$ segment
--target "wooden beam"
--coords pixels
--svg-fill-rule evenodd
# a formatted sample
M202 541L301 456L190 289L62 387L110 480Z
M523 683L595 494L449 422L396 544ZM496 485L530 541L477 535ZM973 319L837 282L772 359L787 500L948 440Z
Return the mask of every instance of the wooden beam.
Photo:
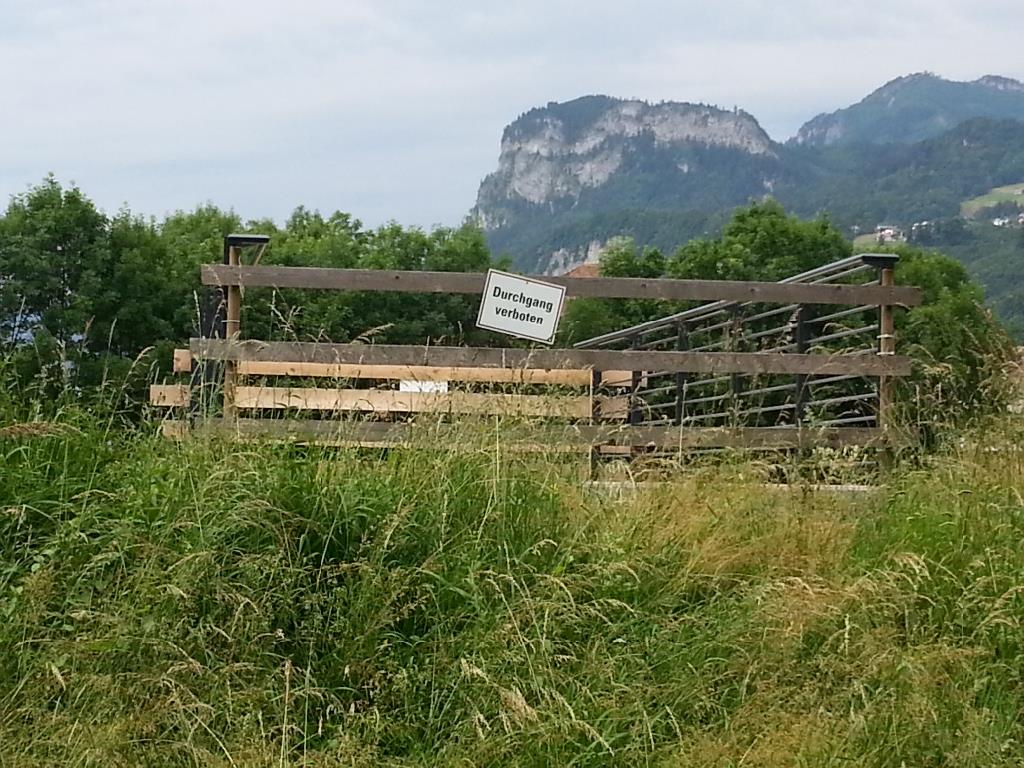
M589 369L565 369L561 370L445 367L273 362L248 361L238 363L237 373L241 375L333 378L342 379L441 381L488 383L539 384L584 387L592 385L592 376ZM632 371L601 371L601 384L610 387L630 386ZM193 357L189 349L174 349L173 354L173 373L188 373L192 371Z
M808 304L894 304L914 306L921 304L922 292L917 287L898 286L758 282L753 281L690 280L599 277L580 278L537 276L540 280L565 286L569 297L635 298L671 300L801 303ZM202 266L201 274L203 285L288 288L302 289L462 294L480 294L483 289L485 274L479 273L346 269L267 266L234 266L209 264Z
M190 350L186 349L175 349L173 352L173 363L172 368L174 373L191 373L193 360Z
M518 416L546 416L577 419L589 418L593 410L590 396L575 397L457 392L442 393L402 392L391 390L326 389L295 387L261 387L239 386L236 391L235 406L240 409L286 409L340 412L369 412L382 414L403 413L450 413ZM615 412L613 404L610 409Z
M188 387L184 385L177 384L165 385L155 385L150 385L149 392L149 396L150 404L158 407L183 407L188 405L190 399Z
M744 428L636 427L622 425L501 425L496 429L483 424L437 424L421 425L413 423L336 421L332 420L262 419L239 418L233 420L211 419L198 423L194 432L235 437L298 440L307 442L388 445L419 444L436 449L467 449L485 444L510 444L517 443L551 446L553 450L588 448L592 446L626 446L663 450L688 450L708 448L760 449L767 450L817 447L867 446L883 444L885 438L881 429L873 428L829 428L823 429L788 427Z
M533 369L478 368L398 365L375 365L246 361L238 364L237 370L240 375L306 377L347 379L474 382L487 383L538 384L580 387L589 387L593 381L590 370L571 369L557 370ZM602 371L602 383L608 386L626 386L631 373L619 371Z
M900 356L664 351L583 349L536 349L343 344L323 344L303 342L274 342L191 339L190 348L194 357L214 360L375 365L411 365L527 369L582 369L714 373L834 375L908 375L911 370L910 359Z

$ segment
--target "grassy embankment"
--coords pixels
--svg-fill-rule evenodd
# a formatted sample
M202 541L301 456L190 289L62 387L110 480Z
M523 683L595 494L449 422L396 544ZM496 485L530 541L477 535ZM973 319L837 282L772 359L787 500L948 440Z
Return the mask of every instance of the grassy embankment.
M537 456L496 461L494 455L399 450L388 456L197 441L179 445L70 416L49 427L6 427L0 448L0 766L532 765L833 766L1020 766L1024 760L1024 464L1017 433L986 435L1001 451L974 447L936 457L872 497L764 492L756 465L737 464L692 473L671 486L616 503L584 495L567 466Z
M994 188L985 194L961 202L961 215L965 218L972 218L984 208L1008 202L1024 207L1024 183L1018 183Z

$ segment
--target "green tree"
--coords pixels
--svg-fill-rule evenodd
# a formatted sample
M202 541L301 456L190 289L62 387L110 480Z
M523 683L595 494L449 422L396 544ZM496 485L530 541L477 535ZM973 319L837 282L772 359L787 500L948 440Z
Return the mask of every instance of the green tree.
M104 273L109 271L111 255L106 219L75 185L65 190L51 174L39 185L12 199L0 224L0 312L8 337L47 334L63 347L83 338L95 344L95 336L89 336L89 325L94 316Z
M807 222L787 214L778 202L769 200L736 211L718 239L693 241L679 248L666 265L668 275L676 278L776 281L852 255L852 247L826 217Z
M569 301L565 308L560 326L560 336L565 343L570 343L636 324L667 313L672 308L666 302L638 299L588 299L579 298ZM665 268L665 258L658 249L649 247L640 250L633 238L620 236L610 239L603 249L599 258L601 275L608 277L655 278L663 276Z

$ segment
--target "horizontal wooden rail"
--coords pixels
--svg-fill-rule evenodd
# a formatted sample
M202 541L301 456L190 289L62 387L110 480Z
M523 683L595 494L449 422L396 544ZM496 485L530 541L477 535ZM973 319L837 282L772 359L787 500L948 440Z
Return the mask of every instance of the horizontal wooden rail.
M149 400L151 405L159 407L183 407L189 404L190 399L188 386L181 384L166 384L164 385L150 385L149 392Z
M747 428L637 427L614 425L512 425L491 429L475 429L465 424L440 424L420 425L411 423L314 421L308 420L239 418L235 419L212 419L196 422L196 433L233 437L295 440L328 444L371 445L414 445L418 442L432 449L453 450L476 448L496 442L509 446L524 444L539 446L555 451L613 445L662 450L684 450L710 448L776 449L881 445L888 438L878 428L751 427Z
M325 378L362 380L402 380L422 382L446 381L451 382L484 383L536 384L588 387L593 383L591 371L586 369L545 370L541 369L470 368L447 366L377 365L324 363L247 361L238 363L236 371L239 375ZM632 371L601 371L600 384L611 387L631 386ZM193 359L190 351L185 349L174 350L174 373L186 373L192 371Z
M922 302L922 291L917 287L895 286L760 282L752 281L692 280L597 277L578 278L540 276L544 281L565 286L568 296L588 297L707 301L768 302L813 304L857 304L917 306ZM332 290L480 294L484 286L485 274L478 273L343 269L300 267L202 265L202 281L204 285Z
M588 419L593 415L595 403L601 420L622 420L628 414L628 397L535 395L459 392L438 393L385 390L334 389L298 387L260 387L238 386L235 392L235 407L239 409L321 411L343 413L359 412L385 414L398 413L447 413L530 417L539 416L569 419ZM184 407L190 404L189 388L184 385L150 385L150 404L156 407Z
M340 390L296 387L251 387L239 386L236 391L235 406L241 409L286 409L342 412L405 413L447 413L522 416L549 416L574 419L584 419L592 416L592 402L590 396L576 397L458 392L440 393L414 392L400 392L392 390ZM625 415L627 408L624 397L607 416L620 418Z
M313 343L305 342L276 342L191 339L190 348L194 357L215 360L301 363L411 365L527 369L578 369L716 373L834 375L844 374L900 376L911 373L910 358L893 355L851 355L617 350L593 349L530 349Z

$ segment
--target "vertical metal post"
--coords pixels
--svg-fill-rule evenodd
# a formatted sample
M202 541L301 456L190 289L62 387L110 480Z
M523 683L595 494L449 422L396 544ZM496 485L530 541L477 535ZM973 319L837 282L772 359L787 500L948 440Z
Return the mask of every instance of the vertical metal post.
M599 424L601 419L599 393L602 382L602 373L598 370L592 370L591 393L591 425ZM587 479L592 480L597 480L600 452L599 445L595 444L591 444L588 454L588 466L586 471Z
M880 472L885 473L891 471L894 461L894 457L890 432L892 426L894 383L892 377L881 375L878 381L878 413L876 419L877 426L882 430L882 446L878 455ZM887 356L895 354L894 307L888 304L884 304L879 307L879 333L878 354ZM882 267L880 273L879 284L884 287L894 286L894 273L892 265Z
M215 396L221 377L220 373L221 365L215 361L198 358L193 367L190 379L189 415L193 419L199 416L206 416L215 404ZM199 298L199 310L198 336L203 339L223 338L225 314L224 291L219 287L204 287Z
M631 377L631 385L629 415L629 423L634 426L640 424L642 417L640 402L637 394L640 388L641 380L641 372L633 369ZM631 349L635 350L639 348L640 340L640 335L636 334L632 337L631 344Z
M227 286L226 293L226 313L224 327L224 336L226 340L237 341L240 337L241 290L238 285ZM223 415L225 419L234 418L238 413L235 405L238 380L236 363L232 361L224 361ZM239 247L225 244L224 257L224 264L231 266L240 266L240 252Z
M731 427L740 427L738 412L742 409L740 403L742 392L742 379L740 373L733 373L730 378L732 401ZM742 322L739 318L739 305L733 305L730 309L731 322L729 333L729 351L740 351L742 336Z
M686 387L688 380L688 374L683 372L676 372L675 377L676 399L675 406L674 425L681 425L685 415L685 399ZM686 321L679 321L677 329L676 349L683 352L689 348L688 327Z
M878 355L890 356L895 354L894 310L892 305L884 304L879 307L879 332ZM879 376L877 425L887 432L891 426L893 402L893 380L891 376ZM894 283L894 270L890 265L880 270L879 284L884 287L892 287Z
M807 322L809 318L809 308L805 305L800 305L796 312L794 341L796 354L805 354L808 344ZM795 400L795 424L799 426L804 423L808 396L807 387L808 376L804 374L797 374L795 378L796 385Z

